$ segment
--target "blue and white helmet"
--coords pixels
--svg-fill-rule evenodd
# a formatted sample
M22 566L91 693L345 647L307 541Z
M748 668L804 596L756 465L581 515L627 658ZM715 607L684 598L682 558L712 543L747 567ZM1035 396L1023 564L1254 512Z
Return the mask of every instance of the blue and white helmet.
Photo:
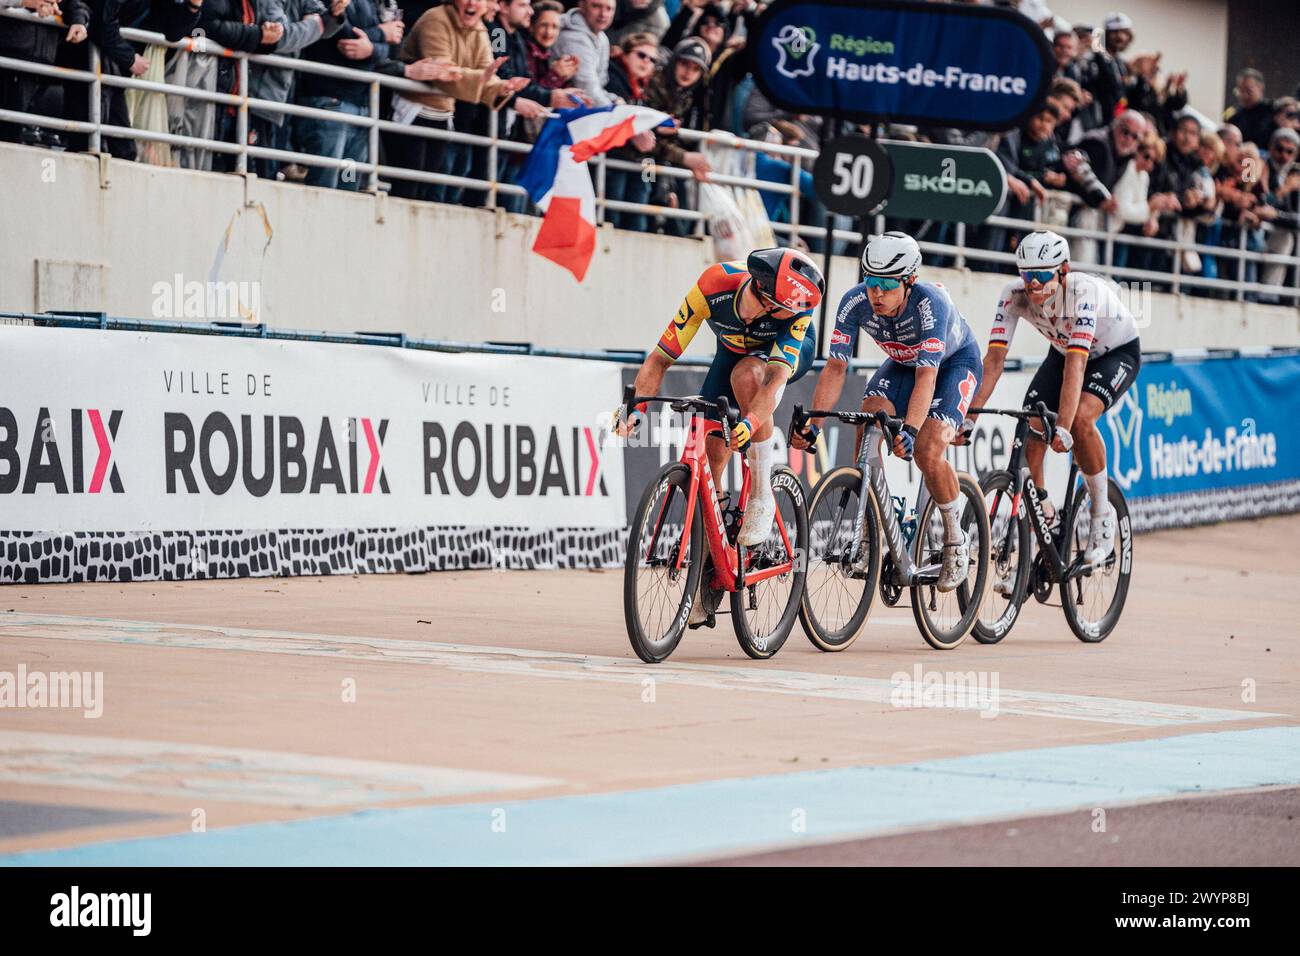
M1069 262L1069 249L1067 241L1061 235L1045 230L1039 230L1027 234L1019 242L1016 252L1017 269L1021 271L1029 271L1053 269Z

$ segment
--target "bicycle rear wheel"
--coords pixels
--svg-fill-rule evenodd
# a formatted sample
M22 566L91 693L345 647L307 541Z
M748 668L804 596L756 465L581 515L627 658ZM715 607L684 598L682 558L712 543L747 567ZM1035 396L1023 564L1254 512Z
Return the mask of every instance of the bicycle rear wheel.
M1118 623L1126 600L1132 565L1132 526L1125 499L1117 484L1111 478L1108 482L1108 500L1115 511L1116 533L1113 553L1099 566L1083 572L1063 582L1060 589L1064 613L1071 630L1079 640L1088 643L1097 643L1106 639ZM1091 523L1091 503L1086 484L1081 484L1080 493L1076 496L1067 519L1063 562L1068 569L1081 553L1086 550Z
M880 579L882 552L880 510L874 492L869 490L862 534L861 572L852 568L854 549L853 532L859 506L863 472L855 466L843 466L825 474L813 491L809 512L810 538L807 564L808 575L799 611L800 622L811 643L820 650L831 652L844 650L856 640L869 617Z
M625 572L624 599L625 621L632 648L639 658L648 663L661 662L672 653L684 633L702 570L703 531L701 514L697 502L688 542L683 538L691 476L689 466L679 462L666 465L646 489L637 508L629 533Z
M939 592L933 584L911 585L911 601L914 617L925 641L936 649L946 650L959 646L972 631L977 620L987 583L989 559L989 517L985 510L983 493L973 477L965 473L958 473L960 497L966 499L960 524L969 537L971 556L967 579L951 592ZM932 497L919 517L912 555L918 569L941 564L944 535L942 520L937 504Z
M775 468L771 475L772 492L777 505L776 518L765 542L753 547L739 546L740 561L744 561L747 575L787 564L791 566L786 572L763 579L731 593L733 624L740 646L750 658L765 659L774 656L787 639L798 612L805 585L808 544L808 520L803 487L797 476L788 468Z
M997 643L1007 635L1017 620L1027 594L1031 554L1031 530L1011 492L1013 480L1009 472L998 471L989 473L981 483L990 523L990 582L972 633L976 641L985 644Z

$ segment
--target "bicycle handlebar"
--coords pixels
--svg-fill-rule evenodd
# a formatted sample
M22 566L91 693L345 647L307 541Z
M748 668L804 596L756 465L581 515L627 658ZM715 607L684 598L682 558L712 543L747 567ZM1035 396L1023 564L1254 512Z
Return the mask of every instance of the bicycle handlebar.
M673 410L678 412L695 411L708 415L716 414L725 427L728 440L740 416L737 410L733 409L729 400L724 395L713 402L700 396L636 396L634 385L627 385L624 389L623 397L624 419L629 420L635 406L657 402L669 403Z
M986 408L982 407L969 409L969 414L992 414L1005 416L1027 421L1033 418L1039 418L1044 424L1046 442L1050 444L1056 435L1056 422L1058 417L1057 413L1049 411L1044 402L1040 400L1030 407L1018 410Z
M797 404L794 409L790 427L791 434L802 433L807 422L812 418L834 418L848 425L863 426L877 425L887 436L891 445L905 424L903 419L891 417L884 410L872 413L857 411L819 410L805 410L803 406Z

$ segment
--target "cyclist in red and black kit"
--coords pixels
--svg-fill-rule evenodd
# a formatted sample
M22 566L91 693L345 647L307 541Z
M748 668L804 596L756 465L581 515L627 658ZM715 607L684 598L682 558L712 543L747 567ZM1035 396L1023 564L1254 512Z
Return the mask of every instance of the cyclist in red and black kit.
M824 295L825 280L814 260L798 250L779 247L754 251L745 262L721 262L702 273L639 371L634 385L638 395L657 395L663 377L705 322L716 333L718 347L701 392L706 399L728 398L744 416L733 432L731 448L746 451L752 472L751 493L739 537L740 543L750 547L766 540L776 511L771 488L773 416L786 385L807 373L815 357L816 341L810 318ZM717 438L709 438L708 453L716 487L720 487L730 448ZM618 434L627 435L637 423L619 421Z

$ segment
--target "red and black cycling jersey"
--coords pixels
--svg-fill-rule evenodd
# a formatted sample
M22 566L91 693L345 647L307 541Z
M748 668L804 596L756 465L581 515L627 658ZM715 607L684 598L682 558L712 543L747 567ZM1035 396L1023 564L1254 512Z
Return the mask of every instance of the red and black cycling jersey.
M737 299L750 274L742 261L719 263L707 269L688 293L678 312L659 340L658 348L674 361L680 357L702 324L707 322L723 348L735 353L764 357L770 362L781 362L794 369L799 361L800 351L811 321L812 309L784 320L762 315L747 325L737 312Z

